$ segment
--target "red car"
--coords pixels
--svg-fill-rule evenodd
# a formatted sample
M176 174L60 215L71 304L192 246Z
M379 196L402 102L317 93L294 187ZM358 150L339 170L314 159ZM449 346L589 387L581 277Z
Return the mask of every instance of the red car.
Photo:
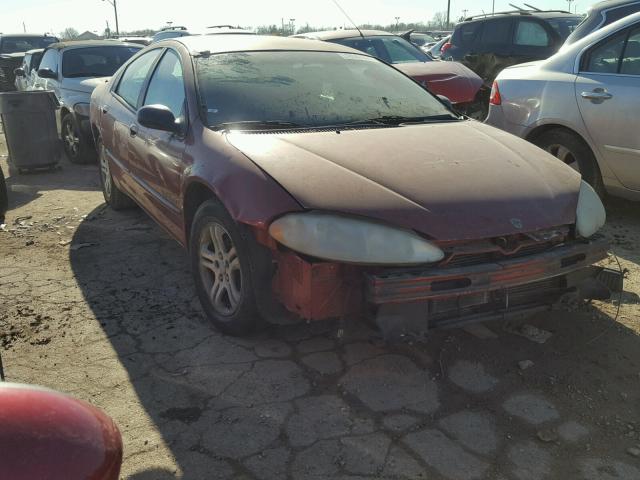
M582 298L591 294L581 286L599 273L590 265L606 256L607 244L595 235L605 221L605 211L599 197L574 170L528 142L452 112L439 99L400 72L377 59L343 45L299 39L243 35L187 36L152 44L128 61L109 82L98 86L92 95L90 118L99 150L101 182L105 199L115 210L137 203L189 251L196 289L207 316L219 329L231 334L247 334L280 306L308 320L372 314L382 326L413 325L423 329L544 309L565 293L579 291Z
M121 466L123 451L121 435L114 421L101 411L91 405L63 394L41 387L0 382L0 478L9 480L118 480Z
M312 32L296 35L295 37L326 41L340 44L351 47L376 57L395 67L421 84L434 94L446 96L459 112L471 115L482 108L477 104L483 100L478 94L483 84L482 79L474 72L459 62L445 62L434 59L405 39L397 35L382 31L366 30L337 30L333 31Z

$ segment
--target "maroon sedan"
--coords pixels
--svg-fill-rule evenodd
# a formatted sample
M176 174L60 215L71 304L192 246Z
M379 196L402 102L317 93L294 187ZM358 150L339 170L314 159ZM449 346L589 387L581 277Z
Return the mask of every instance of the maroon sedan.
M109 82L96 88L91 100L91 119L99 152L104 199L116 210L136 202L189 251L198 296L209 319L225 333L246 334L281 306L307 320L373 314L382 326L412 325L422 329L543 309L567 292L591 293L581 286L599 272L590 265L606 256L607 245L595 235L606 220L601 200L573 169L524 140L452 113L441 101L402 73L371 56L342 45L290 38L221 35L181 37L149 46L124 65Z
M365 30L337 30L333 31L312 32L296 35L294 37L327 41L351 47L376 57L392 65L421 84L434 94L445 96L450 100L457 110L470 115L481 109L482 96L478 95L483 83L482 79L474 72L459 62L445 62L434 59L400 36L383 31Z

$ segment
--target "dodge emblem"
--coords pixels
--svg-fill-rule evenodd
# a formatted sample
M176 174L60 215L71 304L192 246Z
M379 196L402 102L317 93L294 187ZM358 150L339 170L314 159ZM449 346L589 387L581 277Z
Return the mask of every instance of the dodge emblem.
M523 228L523 224L521 220L517 218L512 218L510 221L511 224L517 229L521 229Z

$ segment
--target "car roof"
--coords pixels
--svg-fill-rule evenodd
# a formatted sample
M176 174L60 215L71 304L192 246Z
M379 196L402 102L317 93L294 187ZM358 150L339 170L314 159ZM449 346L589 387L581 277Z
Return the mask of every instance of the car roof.
M118 41L113 41L116 39L107 39L105 40L79 40L65 41L54 43L47 47L50 49L62 50L67 48L88 47L117 46L126 46L131 47L142 48L142 46L138 44L122 42Z
M639 3L639 0L604 0L594 4L589 7L589 13L615 8L636 3Z
M295 38L306 38L326 41L350 38L363 36L367 37L376 36L396 36L393 34L385 31L371 30L361 30L359 31L355 29L344 29L340 30L311 32L302 34L294 35Z
M185 46L193 56L206 52L210 54L244 51L319 51L363 54L359 50L337 44L300 38L254 35L218 34L216 35L195 35L168 39L154 44L159 46L164 44L179 43Z
M582 15L572 13L568 11L560 10L539 11L531 10L516 10L512 11L500 12L485 14L481 14L468 17L458 24L458 25L471 22L485 21L497 18L513 17L514 16L530 17L546 19L555 18L582 18Z
M40 37L45 38L58 38L53 35L41 33L0 33L0 37L4 37L27 38Z

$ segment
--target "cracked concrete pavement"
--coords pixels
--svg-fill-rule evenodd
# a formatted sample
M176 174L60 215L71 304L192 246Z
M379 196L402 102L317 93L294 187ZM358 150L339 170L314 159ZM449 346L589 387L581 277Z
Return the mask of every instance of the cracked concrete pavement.
M185 252L138 209L117 213L103 207L96 165L76 166L64 162L61 171L8 176L11 206L5 230L0 232L0 343L8 380L52 387L93 403L117 420L125 445L122 478L141 480L188 479L514 479L639 480L640 460L634 453L640 446L640 332L637 283L640 217L635 205L617 201L609 204L611 222L607 229L623 265L632 271L615 321L618 301L598 303L576 310L547 313L527 321L553 334L545 344L534 343L497 322L471 329L434 332L421 343L386 345L368 326L350 320L343 339L336 339L336 322L276 326L245 340L223 336L206 323L194 294Z

